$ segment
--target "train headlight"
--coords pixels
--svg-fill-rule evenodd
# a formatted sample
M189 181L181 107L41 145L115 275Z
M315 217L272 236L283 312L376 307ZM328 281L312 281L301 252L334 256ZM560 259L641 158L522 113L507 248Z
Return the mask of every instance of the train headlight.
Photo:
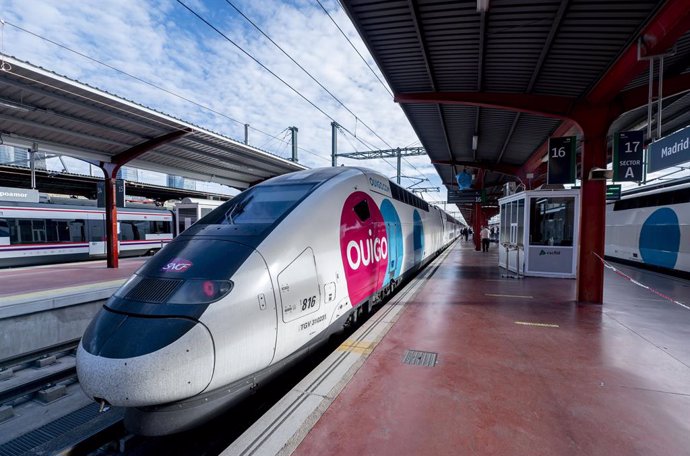
M216 280L194 279L189 279L184 282L167 301L170 304L204 304L216 301L220 299L229 293L233 287L233 282L226 280Z

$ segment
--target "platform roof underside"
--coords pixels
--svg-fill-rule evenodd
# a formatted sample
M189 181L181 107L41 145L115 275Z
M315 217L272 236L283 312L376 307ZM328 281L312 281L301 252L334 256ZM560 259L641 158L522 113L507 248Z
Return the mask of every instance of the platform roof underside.
M77 157L96 163L114 161L125 156L134 148L143 144L155 144L157 139L173 136L179 131L182 135L166 141L129 161L124 165L206 181L221 183L241 190L271 177L306 168L300 165L226 137L59 75L9 57L4 57L11 66L10 71L0 71L0 133L3 144L28 147L36 143L38 150Z
M534 94L582 99L607 78L607 73L624 52L637 43L638 38L666 2L655 1L567 0L534 0L528 1L490 0L488 12L477 12L477 1L447 1L417 0L401 1L343 0L343 5L398 99L407 94L451 93ZM484 170L483 183L487 189L498 189L506 181L515 179L509 171L525 166L541 148L545 155L544 144L565 121L557 118L480 106L405 102L400 104L447 188L457 188L454 176L466 166ZM664 134L690 121L690 94L665 100ZM690 34L684 32L676 42L675 55L664 58L664 77L688 73L690 62ZM641 108L629 113L616 121L611 130L639 129L642 121L646 119L646 108ZM643 68L636 66L621 90L647 85L647 63ZM472 138L476 135L478 139L477 150L472 149ZM544 173L544 167L526 171ZM461 208L467 219L468 208Z

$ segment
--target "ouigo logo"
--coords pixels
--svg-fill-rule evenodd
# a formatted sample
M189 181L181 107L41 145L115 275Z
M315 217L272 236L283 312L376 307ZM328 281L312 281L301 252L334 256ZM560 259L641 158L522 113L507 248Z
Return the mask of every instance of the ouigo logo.
M187 270L192 267L193 263L188 260L180 258L176 258L168 262L163 268L162 266L161 271L166 272L183 272Z
M347 246L347 258L350 269L357 270L361 265L366 266L373 263L377 263L382 260L387 260L388 252L387 239L383 237L372 238L372 230L367 231L369 236L366 240L350 240Z

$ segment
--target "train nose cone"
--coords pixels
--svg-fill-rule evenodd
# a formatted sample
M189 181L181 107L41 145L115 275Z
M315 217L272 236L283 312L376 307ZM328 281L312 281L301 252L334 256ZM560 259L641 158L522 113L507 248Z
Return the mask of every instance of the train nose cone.
M77 371L80 384L89 397L104 399L116 406L132 407L159 404L184 399L200 393L209 385L213 375L215 359L213 341L206 327L191 319L163 317L159 318L145 318L115 313L103 309L84 335L77 354Z

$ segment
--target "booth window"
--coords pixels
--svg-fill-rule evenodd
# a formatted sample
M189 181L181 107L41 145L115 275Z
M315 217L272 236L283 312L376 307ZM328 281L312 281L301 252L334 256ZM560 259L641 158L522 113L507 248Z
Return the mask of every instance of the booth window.
M530 198L530 245L573 246L574 222L574 210L575 202L574 198Z

